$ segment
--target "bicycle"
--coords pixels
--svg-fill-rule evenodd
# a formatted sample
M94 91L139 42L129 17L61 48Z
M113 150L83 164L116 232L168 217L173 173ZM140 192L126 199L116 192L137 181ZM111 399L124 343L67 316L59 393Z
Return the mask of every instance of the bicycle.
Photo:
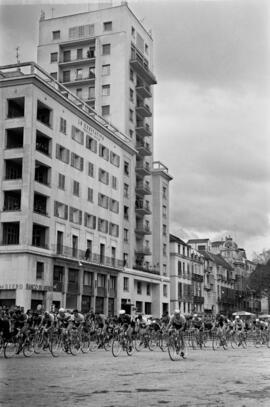
M181 359L181 358L185 359L186 357L186 346L185 344L183 331L179 331L179 330L174 329L169 332L168 343L168 350L169 356L172 361L176 361Z
M117 336L113 339L112 346L112 353L114 357L118 357L120 354L122 350L126 352L128 356L132 356L135 350L134 344L132 340L127 334L126 332L122 331L120 331Z

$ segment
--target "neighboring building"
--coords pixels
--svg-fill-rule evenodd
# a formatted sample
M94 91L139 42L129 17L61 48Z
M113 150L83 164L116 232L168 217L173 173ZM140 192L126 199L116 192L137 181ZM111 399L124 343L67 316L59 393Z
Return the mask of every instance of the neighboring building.
M189 239L187 242L187 244L191 246L193 248L198 251L210 251L211 245L210 239L206 238L208 239Z

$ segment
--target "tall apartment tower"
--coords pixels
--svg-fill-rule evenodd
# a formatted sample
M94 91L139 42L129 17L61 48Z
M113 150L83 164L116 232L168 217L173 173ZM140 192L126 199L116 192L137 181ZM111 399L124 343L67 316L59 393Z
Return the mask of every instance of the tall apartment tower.
M139 297L124 298L120 305L128 310L132 305L142 312L150 313L154 310L147 304L147 298L141 302L141 283L147 286L149 275L162 276L169 263L169 250L164 254L161 262L154 261L160 254L154 252L159 246L154 243L153 235L162 235L164 231L160 222L155 222L153 214L153 194L159 197L159 191L154 193L153 177L153 110L152 85L157 83L153 70L153 43L152 36L143 26L127 5L125 2L119 6L105 8L72 15L46 19L44 15L40 18L38 54L37 61L51 75L108 121L126 135L137 152L135 167L127 169L135 180L130 185L135 185L134 192L124 182L125 197L134 196L135 202L135 210L124 202L124 216L123 223L124 245L123 249L125 266L129 277L134 273L134 292L138 291ZM163 310L167 309L169 300L161 296L160 300L164 305ZM123 285L123 298L127 294L127 279ZM166 237L169 243L169 230ZM137 290L137 281L140 282ZM154 183L158 187L160 183Z

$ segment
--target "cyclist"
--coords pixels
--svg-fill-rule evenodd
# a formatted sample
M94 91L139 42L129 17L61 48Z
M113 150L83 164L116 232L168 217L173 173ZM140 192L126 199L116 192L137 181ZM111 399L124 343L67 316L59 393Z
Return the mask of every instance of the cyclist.
M40 328L42 329L44 340L44 344L43 349L46 349L48 346L48 339L49 335L52 331L54 324L55 320L54 319L54 315L51 313L47 311L45 311L43 317L42 315L41 321L39 327Z
M182 314L181 313L179 309L175 309L173 314L170 319L167 329L168 329L170 333L170 328L174 328L178 333L179 347L180 345L180 340L182 345L184 348L184 343L182 334L185 329L186 323L186 319L184 315ZM180 354L183 358L185 355L184 350L183 352L182 350ZM181 335L180 333L181 331Z
M85 318L83 314L81 313L76 309L74 309L73 312L73 317L72 315L71 319L73 322L75 327L78 328L82 327L85 321Z

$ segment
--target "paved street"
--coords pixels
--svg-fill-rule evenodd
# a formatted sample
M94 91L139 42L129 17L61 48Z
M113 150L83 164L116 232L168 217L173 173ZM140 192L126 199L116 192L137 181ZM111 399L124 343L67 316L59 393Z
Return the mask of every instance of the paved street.
M104 407L147 406L233 406L269 406L270 394L270 349L264 348L257 349L250 346L247 350L243 349L213 352L211 349L202 351L190 351L187 359L176 362L170 361L168 354L160 351L152 352L145 350L130 357L123 353L118 358L114 358L111 353L100 349L97 353L79 354L77 356L63 355L56 359L45 353L28 358L20 356L7 360L0 356L0 406L32 406L36 407L43 406L100 406Z

